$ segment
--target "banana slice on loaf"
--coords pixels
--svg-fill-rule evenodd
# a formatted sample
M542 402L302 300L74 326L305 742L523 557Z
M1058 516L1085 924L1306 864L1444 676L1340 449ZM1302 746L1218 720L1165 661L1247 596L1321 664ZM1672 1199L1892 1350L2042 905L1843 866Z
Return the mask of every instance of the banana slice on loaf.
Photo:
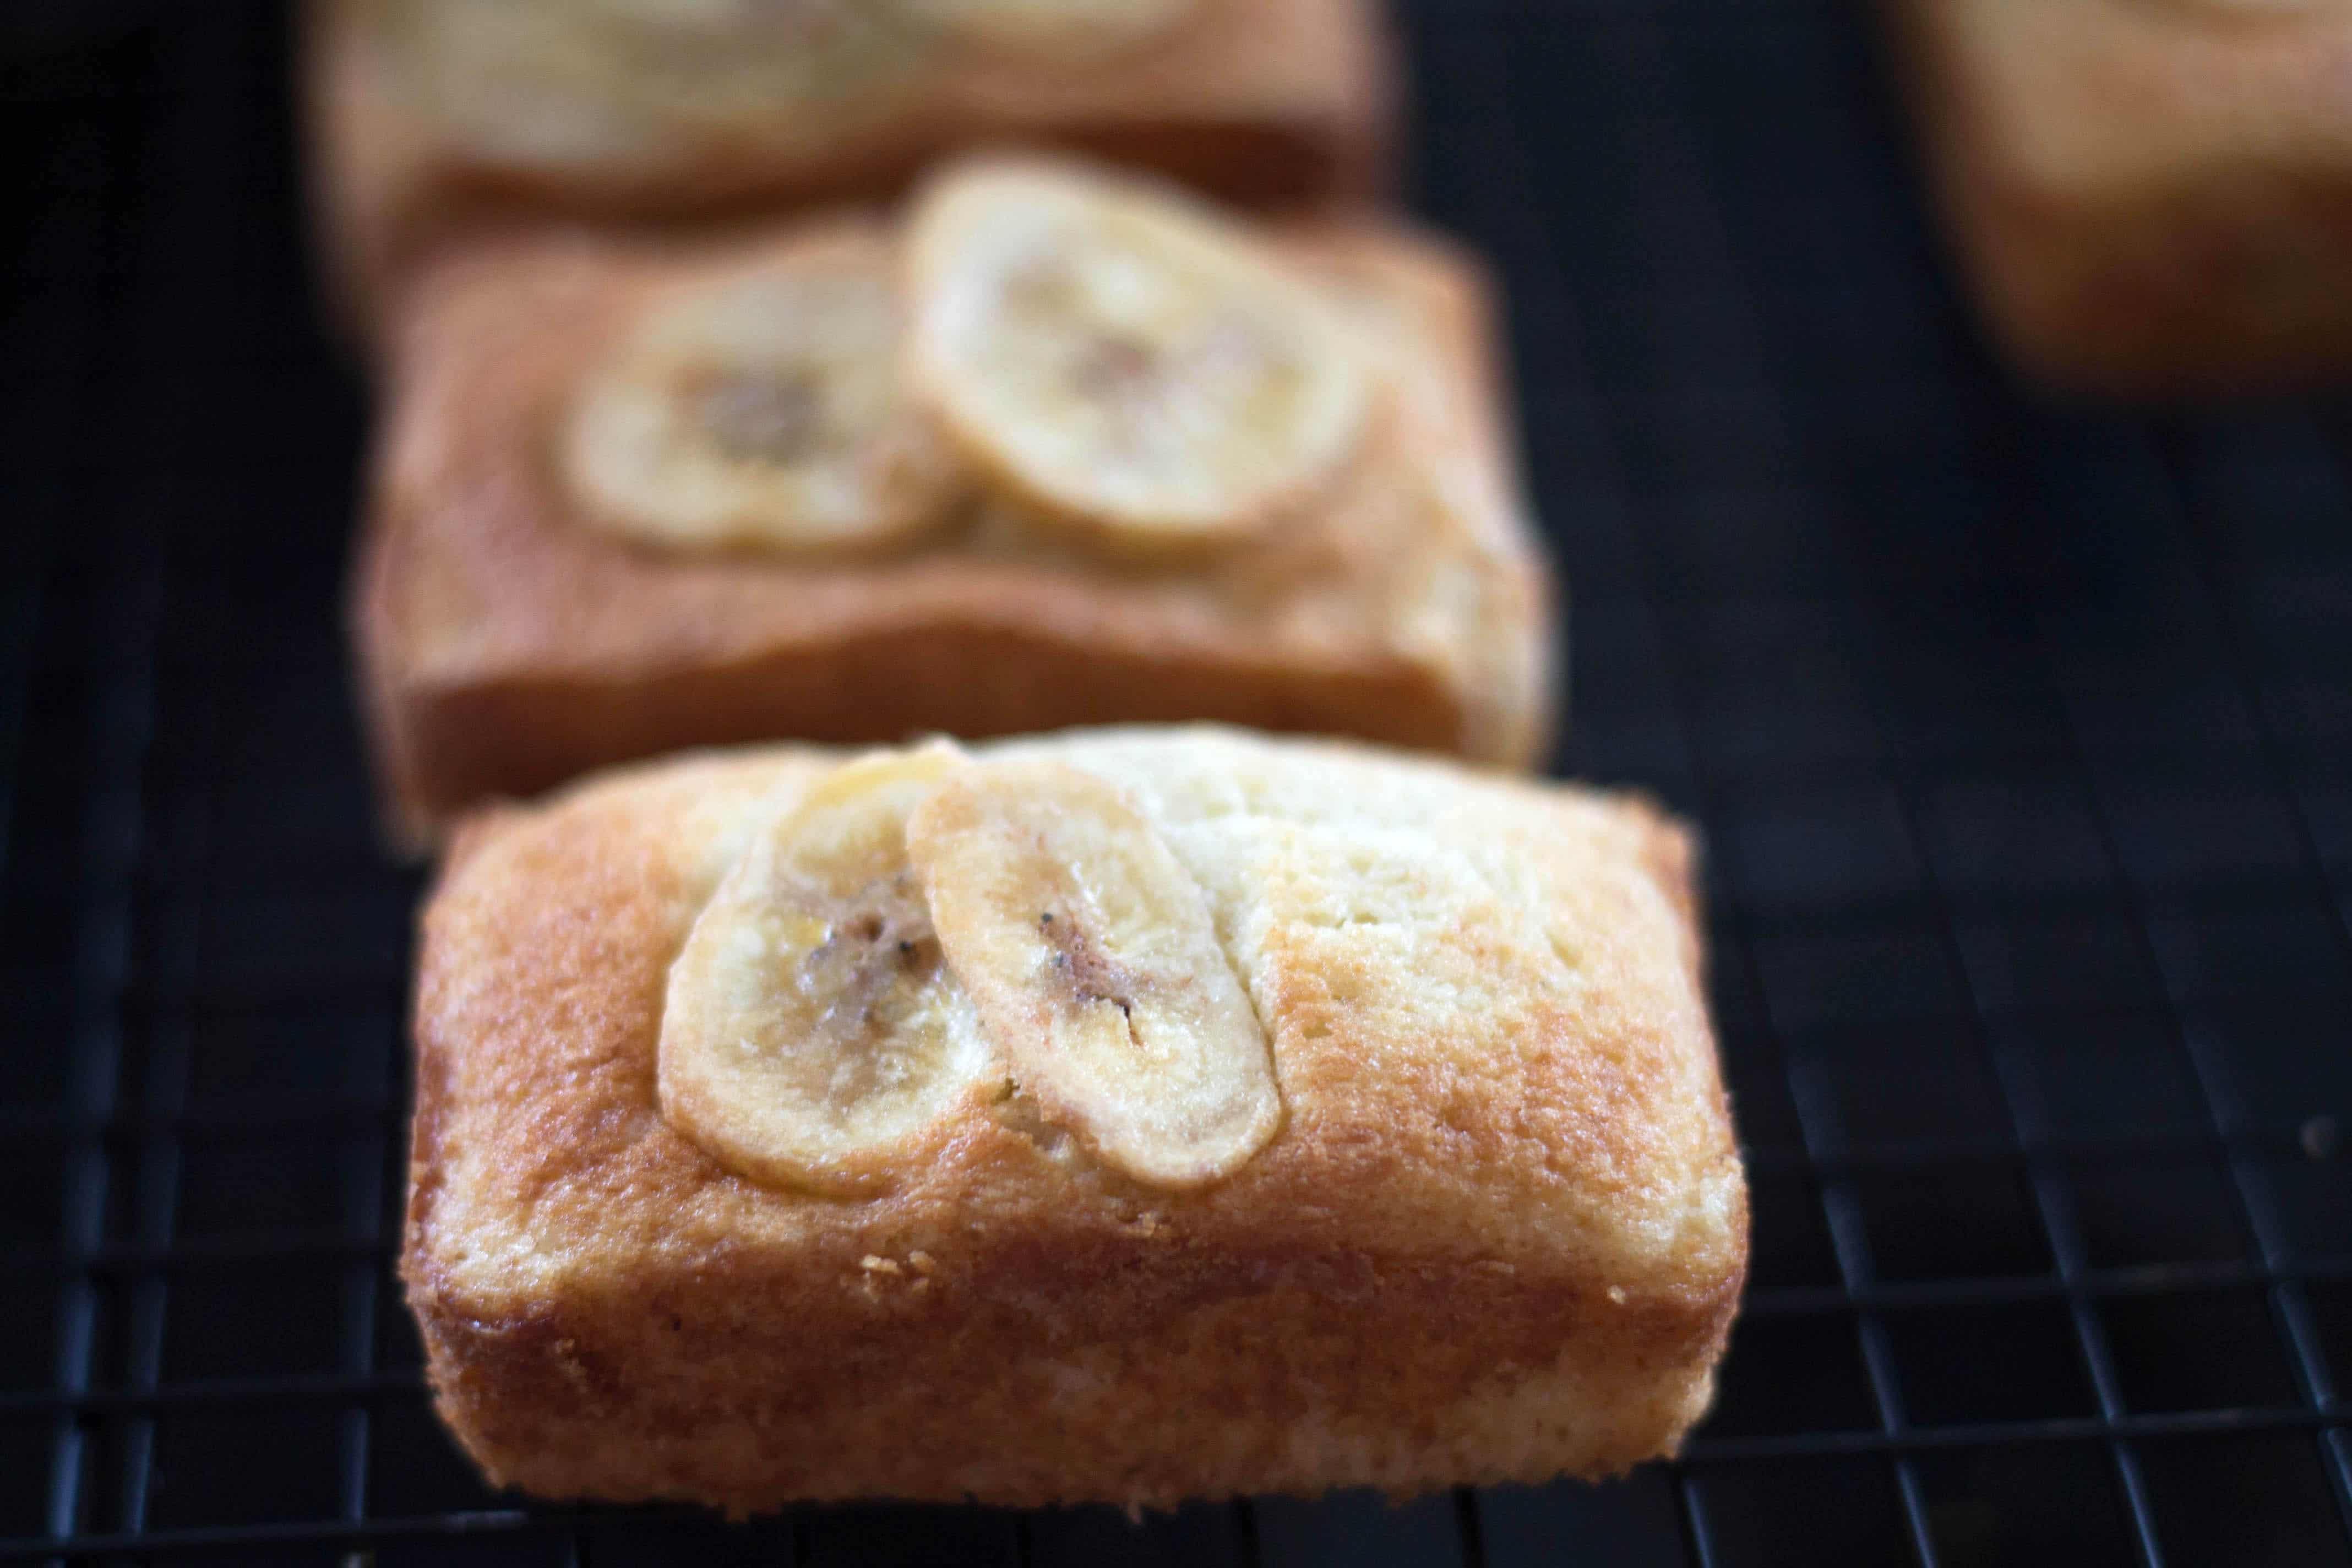
M952 746L936 744L908 754L880 754L843 764L758 837L704 908L670 972L657 1063L664 1114L730 1167L754 1179L839 1194L870 1189L916 1161L925 1133L961 1096L1001 1082L1023 1091L1105 1163L1158 1189L1191 1189L1230 1174L1271 1138L1281 1117L1265 1036L1215 936L1202 890L1134 805L1101 778L1055 763L969 764Z
M897 364L901 316L884 236L862 227L813 237L739 273L690 282L653 301L635 326L584 378L562 433L562 466L591 524L625 539L664 547L740 547L788 552L868 549L911 539L946 521L965 483L965 468L904 394Z
M874 1188L908 1165L927 1130L983 1076L987 1057L969 1000L950 973L906 845L907 816L961 761L945 746L845 763L757 839L705 906L670 973L657 1061L663 1112L733 1170L755 1179L837 1194Z
M940 179L918 202L909 221L910 355L916 385L976 464L1043 512L1118 546L1152 550L1222 542L1256 531L1314 494L1352 452L1365 427L1371 380L1330 308L1245 229L1172 190L1069 163L1015 161L968 164Z
M1281 1114L1265 1035L1219 943L1202 890L1146 819L1118 790L1093 774L1051 761L983 764L945 778L908 819L908 847L949 961L1013 1071L1055 1121L1067 1124L1097 1157L1142 1183L1166 1189L1193 1188L1230 1174L1274 1136Z

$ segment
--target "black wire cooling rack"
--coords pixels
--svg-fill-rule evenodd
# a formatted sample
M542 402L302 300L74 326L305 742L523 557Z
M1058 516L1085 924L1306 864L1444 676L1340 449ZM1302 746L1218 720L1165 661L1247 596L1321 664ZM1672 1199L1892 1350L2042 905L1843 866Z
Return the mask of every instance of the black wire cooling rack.
M1683 1459L1610 1487L1487 1490L1387 1510L1370 1498L1197 1507L1132 1528L1114 1513L823 1509L738 1529L682 1511L541 1510L483 1490L435 1428L389 1267L401 1187L407 923L419 882L377 858L345 693L337 611L362 405L315 326L299 226L282 15L219 0L14 29L0 69L5 289L0 304L0 1561L637 1564L675 1563L1788 1563L2347 1564L2352 1551L2352 404L2327 400L2148 420L2069 410L2023 398L1981 359L1924 226L1862 17L1825 0L1425 5L1404 19L1419 79L1418 205L1492 253L1507 282L1535 490L1575 590L1573 773L1645 784L1704 821L1712 848L1716 1001L1756 1195L1755 1276L1715 1414Z

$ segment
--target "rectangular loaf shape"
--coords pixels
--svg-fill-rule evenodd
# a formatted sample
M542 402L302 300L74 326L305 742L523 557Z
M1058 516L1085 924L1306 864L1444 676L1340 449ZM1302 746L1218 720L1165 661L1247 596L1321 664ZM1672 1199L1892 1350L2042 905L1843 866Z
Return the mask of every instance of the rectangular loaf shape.
M1701 993L1688 837L1643 802L1331 742L1286 742L1204 727L1076 732L979 746L955 765L1073 769L1129 804L1183 868L1264 1036L1279 1115L1238 1168L1179 1191L1134 1178L1057 1107L1031 1037L990 1021L981 1093L953 1102L852 1194L826 1195L737 1174L666 1107L669 971L732 867L842 777L838 755L801 748L709 755L616 773L541 806L490 811L462 833L425 912L415 1010L418 1090L404 1268L443 1417L493 1479L551 1497L690 1500L739 1512L844 1497L1167 1505L1188 1497L1598 1477L1672 1450L1706 1406L1747 1263L1747 1199ZM950 988L971 964L950 941Z
M1160 0L1071 8L1076 30L1057 40L1053 7L1024 0L869 0L829 8L864 30L800 113L776 113L795 89L787 60L737 121L707 105L718 93L759 89L757 32L790 6L740 5L739 26L755 40L730 50L700 31L727 10L571 0L312 0L305 70L320 247L362 336L371 338L420 261L452 242L565 219L652 226L730 219L890 193L937 159L961 148L1007 142L1072 148L1162 174L1215 195L1266 208L1307 206L1377 195L1391 184L1398 69L1376 5L1366 0ZM667 52L701 79L700 108L648 106L640 88ZM992 8L1032 19L1020 32L986 26ZM560 132L527 134L533 119Z
M658 303L752 268L826 251L887 249L897 230L866 217L845 216L720 245L672 249L582 237L493 246L436 271L403 331L366 519L352 621L371 728L396 837L425 843L451 813L489 797L530 795L593 768L692 746L776 740L875 743L935 731L978 737L1090 723L1205 720L1365 738L1525 766L1545 745L1552 700L1549 581L1518 487L1489 295L1476 267L1447 246L1369 220L1285 231L1273 251L1312 287L1345 295L1394 349L1376 430L1330 484L1276 528L1197 558L1139 562L1042 534L1008 534L987 481L956 521L910 547L839 557L650 547L596 530L552 451L581 384Z

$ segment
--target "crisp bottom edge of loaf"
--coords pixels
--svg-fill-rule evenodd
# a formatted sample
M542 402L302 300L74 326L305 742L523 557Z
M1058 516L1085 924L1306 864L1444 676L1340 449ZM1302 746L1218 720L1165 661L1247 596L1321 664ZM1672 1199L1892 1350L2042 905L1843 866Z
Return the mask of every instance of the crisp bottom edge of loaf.
M725 1265L530 1295L492 1307L452 1287L429 1237L412 1236L404 1267L441 1416L492 1481L548 1498L702 1503L740 1517L797 1503L883 1499L1027 1507L1085 1502L1167 1509L1188 1500L1376 1488L1396 1499L1453 1486L1606 1478L1674 1451L1706 1411L1745 1278L1740 1268L1642 1299L1569 1279L1543 1287L1473 1265L1378 1269L1381 1283L1242 1285L1249 1265L1230 1259L1232 1291L1101 1337L1058 1341L1044 1319L990 1294L921 1292L888 1277L865 1305L835 1295L812 1322L794 1309L761 1310L767 1289ZM1299 1260L1297 1275L1351 1276Z
M1394 1502L1460 1486L1609 1480L1650 1459L1672 1457L1714 1398L1716 1353L1709 1352L1639 1390L1601 1390L1572 1352L1555 1368L1498 1374L1490 1386L1443 1408L1400 1412L1384 1438L1304 1409L1272 1434L1240 1422L1243 1451L1222 1460L1213 1441L1127 1467L1126 1473L1080 1478L1053 1475L1025 1460L1015 1445L983 1466L945 1469L926 1480L780 1476L774 1455L792 1441L788 1419L682 1422L675 1412L653 1433L631 1425L625 1415L546 1425L485 1380L482 1363L454 1362L437 1343L430 1358L438 1414L493 1483L555 1500L701 1503L739 1520L801 1504L886 1500L1024 1508L1095 1504L1169 1510L1186 1501L1374 1489Z

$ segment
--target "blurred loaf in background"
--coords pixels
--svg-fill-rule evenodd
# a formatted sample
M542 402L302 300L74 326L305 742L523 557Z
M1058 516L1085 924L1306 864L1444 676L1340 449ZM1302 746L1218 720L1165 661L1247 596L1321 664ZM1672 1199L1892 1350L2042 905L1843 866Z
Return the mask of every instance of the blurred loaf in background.
M387 293L420 257L457 235L517 224L581 217L604 225L705 222L896 190L937 157L975 143L1010 141L1085 150L1253 206L1297 206L1381 195L1391 179L1397 70L1376 6L1362 0L318 0L310 12L305 68L321 250L350 327L370 341Z
M2332 0L1884 0L1918 121L1928 174L1969 288L2000 346L2028 373L2069 388L2154 398L2247 391L2326 380L2352 367L2352 8Z
M590 768L685 747L771 739L887 742L931 730L971 737L1111 721L1203 719L1365 738L1524 767L1542 757L1553 710L1551 587L1520 482L1494 297L1477 263L1446 243L1370 216L1267 227L1213 208L1172 186L1064 159L997 159L950 165L897 222L842 213L721 243L650 245L571 232L478 245L436 267L403 319L362 542L352 625L371 730L398 839L428 843L447 814L489 796L533 794Z

